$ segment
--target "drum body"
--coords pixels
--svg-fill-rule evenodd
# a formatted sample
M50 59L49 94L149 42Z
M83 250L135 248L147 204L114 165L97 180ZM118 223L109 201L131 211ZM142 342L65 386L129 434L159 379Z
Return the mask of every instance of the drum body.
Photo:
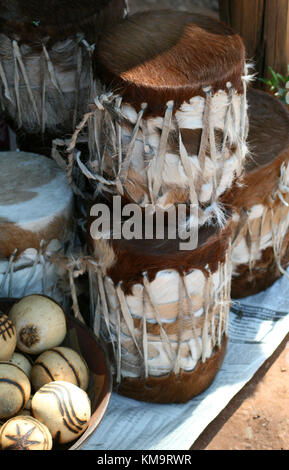
M224 221L222 207L218 203L220 197L242 173L246 152L245 139L240 137L241 123L241 112L243 97L233 92L229 95L223 91L219 91L213 96L192 98L189 103L185 103L173 115L173 102L168 104L166 115L153 118L143 118L143 109L138 113L130 105L124 104L117 107L119 96L102 96L98 98L99 106L89 118L89 142L97 135L99 140L94 141L92 153L95 157L89 161L84 172L91 175L91 179L102 193L120 195L144 208L149 205L153 208L159 207L165 210L176 204L196 205L196 224L200 226L215 221L221 225ZM203 116L207 114L208 122L205 126ZM84 166L78 156L78 162L82 170ZM95 133L95 126L99 126L100 134ZM98 149L104 149L99 159ZM232 112L235 116L234 120L228 117Z
M131 16L104 33L95 51L93 58L94 72L106 88L106 92L95 98L95 109L86 115L82 123L82 129L87 123L90 154L88 158L75 153L75 161L89 180L91 193L96 193L120 195L142 207L151 205L153 210L157 207L164 209L181 203L195 206L195 227L211 223L224 224L223 208L219 203L220 197L242 173L246 152L247 116L246 85L249 79L242 39L213 19L177 12L151 12ZM78 128L73 139L72 151L79 132ZM231 47L225 47L229 35ZM215 49L215 55L210 55L211 47ZM196 47L198 40L200 49Z
M225 203L232 203L234 212L233 221L232 261L233 265L232 298L244 297L255 294L267 288L279 277L284 273L289 260L289 249L288 245L289 237L289 148L289 114L285 108L278 100L263 92L252 90L248 93L250 128L248 139L252 157L248 163L242 187L235 187L227 198Z
M242 175L246 155L247 119L247 84L250 79L245 61L245 51L241 38L223 24L211 19L188 13L162 11L137 14L127 18L105 31L94 52L93 61L94 74L104 86L104 92L95 97L94 106L84 117L73 136L69 150L70 157L68 177L76 187L80 169L83 173L92 203L110 203L117 195L125 206L131 204L145 214L147 209L152 214L172 208L178 212L182 206L191 213L183 224L196 234L197 244L189 250L180 249L178 238L148 239L144 234L138 239L116 237L113 231L109 239L95 238L90 241L89 273L91 310L96 310L94 329L96 334L104 337L111 350L116 390L120 393L134 399L159 403L185 402L206 389L217 374L226 351L230 305L231 271L231 226L230 211L221 204L221 197ZM88 129L89 155L81 154L78 139L86 125ZM88 227L92 239L91 220Z
M50 2L45 2L41 7L32 1L27 2L25 12L23 12L23 3L18 0L12 2L2 1L3 7L0 14L0 101L5 111L8 122L17 134L18 144L22 150L35 152L40 149L45 149L45 154L50 155L52 140L56 138L66 138L70 136L89 105L92 96L96 93L97 85L92 76L91 57L99 35L104 27L122 17L125 11L125 4L123 0L113 0L83 4L77 1L59 5L57 1L55 6Z
M63 273L57 264L57 258L64 253L73 242L74 234L73 207L73 194L67 182L65 173L57 167L53 161L43 156L21 152L1 152L0 157L1 170L0 183L0 285L1 297L19 297L33 293L42 293L53 297L57 300L62 300L62 289L59 285Z
M1 99L7 116L15 131L19 129L26 133L38 135L47 133L54 137L70 135L76 124L88 107L92 84L91 69L90 64L92 50L82 35L49 45L49 38L36 46L32 44L26 44L1 34L0 41Z
M112 242L115 257L105 271L103 262L95 263L91 286L91 297L97 292L97 317L99 321L95 324L95 332L104 337L111 350L111 356L114 367L116 391L127 396L138 400L162 403L185 402L203 391L211 384L221 365L226 351L230 305L231 272L230 229L230 220L226 228L213 235L207 236L207 240L195 250L188 253L171 250L170 254L164 255L170 242L165 242L165 248L150 247L142 241L138 249L123 242ZM95 250L104 252L104 241L95 241Z

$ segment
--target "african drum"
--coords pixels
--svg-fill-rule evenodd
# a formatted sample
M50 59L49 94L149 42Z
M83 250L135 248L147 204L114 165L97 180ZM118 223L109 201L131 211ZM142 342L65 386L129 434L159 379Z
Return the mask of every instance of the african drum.
M225 196L223 203L233 207L233 232L232 253L233 272L232 287L232 297L237 298L252 295L267 288L284 273L289 261L289 148L289 113L279 100L262 91L250 90L248 94L249 114L249 133L248 140L251 156L246 165L246 172L242 186L236 186Z
M200 228L198 247L194 250L182 251L178 248L179 240L91 240L91 250L94 260L90 265L90 296L95 302L96 312L95 333L104 337L111 350L111 358L114 365L116 390L120 393L138 400L165 403L187 401L204 390L211 384L221 365L226 351L230 305L231 271L231 226L229 218L224 229Z
M89 105L91 96L95 94L97 86L92 77L91 58L96 42L103 29L123 16L125 12L125 0L88 1L57 1L45 0L40 2L31 0L25 2L18 0L0 0L0 101L10 125L17 133L19 147L23 150L36 152L43 148L48 156L51 151L51 141L58 137L64 138L70 136L79 120Z
M196 225L215 223L222 226L224 222L223 209L219 202L220 197L242 173L246 155L247 113L246 86L250 79L245 62L245 51L241 38L228 27L211 18L181 12L153 11L134 15L123 20L104 32L93 55L94 72L104 86L104 92L94 98L95 107L85 115L74 136L70 151L77 145L77 136L87 123L90 154L88 159L75 152L75 161L89 180L92 194L119 194L143 207L150 203L154 207L166 208L179 202L197 206Z
M1 152L0 158L0 297L20 297L33 293L42 293L61 300L61 287L63 272L56 263L57 257L64 253L73 244L74 234L73 207L73 195L66 179L65 172L59 169L53 161L43 156L21 152Z

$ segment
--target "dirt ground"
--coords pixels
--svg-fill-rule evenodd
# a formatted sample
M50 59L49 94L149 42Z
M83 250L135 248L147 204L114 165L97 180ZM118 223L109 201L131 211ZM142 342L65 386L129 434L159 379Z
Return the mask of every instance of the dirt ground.
M259 370L253 378L239 393L201 435L191 449L196 450L289 450L289 334L286 339L270 359ZM165 8L172 8L182 10L188 10L213 16L218 18L218 1L214 0L129 0L130 15L138 11Z
M214 420L193 445L192 450L289 450L289 349L289 334L273 355L266 361L253 378L233 399L222 413Z

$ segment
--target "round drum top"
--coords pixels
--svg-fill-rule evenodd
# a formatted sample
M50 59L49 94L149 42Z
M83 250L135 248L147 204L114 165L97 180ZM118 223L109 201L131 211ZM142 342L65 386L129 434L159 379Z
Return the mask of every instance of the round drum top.
M37 229L42 229L41 225L46 225L58 215L70 210L73 197L72 191L69 185L64 172L58 168L54 161L42 156L30 153L18 152L0 152L0 224L15 224L28 229L27 225L31 223L31 230L35 230L36 221L38 226Z
M68 35L83 32L80 26L86 27L89 23L97 33L97 29L103 25L106 21L112 22L122 17L125 9L125 0L36 0L0 0L0 32L3 31L7 34L11 33L14 36L18 36L21 40L32 41L37 37L42 38L47 35L52 38L66 39Z
M226 85L229 80L237 91L242 92L242 82L241 77L244 71L245 49L241 38L230 27L211 18L186 12L172 11L154 11L135 14L123 20L105 32L100 39L94 58L94 64L95 74L103 80L105 84L124 96L124 99L137 107L143 102L147 102L151 113L158 114L168 100L174 100L178 105L196 95L204 95L203 88L210 85L216 91L220 89L226 89Z

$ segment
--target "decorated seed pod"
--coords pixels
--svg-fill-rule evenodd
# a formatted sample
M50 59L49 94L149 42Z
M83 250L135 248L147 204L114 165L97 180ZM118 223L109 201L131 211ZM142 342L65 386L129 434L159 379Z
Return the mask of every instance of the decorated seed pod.
M0 420L12 418L21 412L29 400L31 392L31 386L29 380L24 372L16 365L8 362L0 362Z
M16 331L15 327L12 322L7 316L0 312L0 360L5 361L9 360L13 354L16 346Z
M69 348L63 347L57 347L44 352L37 359L32 369L31 376L32 385L35 391L39 390L44 385L50 382L57 381L62 381L69 382L79 387L84 390L86 390L88 386L89 376L89 370L87 365L83 358L75 351Z
M66 322L65 315L61 307L53 300L47 297L39 295L29 295L21 300L13 306L8 316L15 324L17 336L17 347L23 352L30 354L39 354L46 350L60 345L64 339L66 334Z
M79 437L86 429L91 416L91 408L90 401L87 394L80 388L70 383L61 381L56 381L45 385L41 389L37 391L33 397L31 407L32 415L47 426L51 433L52 437L58 445L70 442Z
M14 352L14 353L8 362L12 363L16 365L21 369L22 369L29 379L30 379L30 376L33 365L31 361L22 354L17 352Z
M3 450L51 450L53 443L51 435L47 427L32 417L28 416L19 416L14 418L13 418L6 422L1 429L0 434L0 445Z

